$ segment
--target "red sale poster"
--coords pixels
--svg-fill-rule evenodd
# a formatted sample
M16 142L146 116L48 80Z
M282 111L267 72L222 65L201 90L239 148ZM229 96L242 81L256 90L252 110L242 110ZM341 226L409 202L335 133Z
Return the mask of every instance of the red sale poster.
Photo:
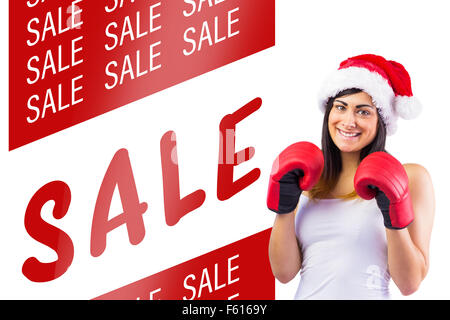
M271 311L256 300L448 299L449 267L446 245L450 242L445 191L449 176L444 155L449 135L446 123L446 82L450 47L444 39L449 26L444 2L431 3L378 1L376 5L353 0L315 2L262 0L11 0L2 2L2 66L3 114L0 162L3 215L0 234L2 255L0 299L42 300L243 300L255 302L246 308L225 306L214 311L230 314L263 314ZM181 315L195 315L204 310L190 304L188 309L175 309Z

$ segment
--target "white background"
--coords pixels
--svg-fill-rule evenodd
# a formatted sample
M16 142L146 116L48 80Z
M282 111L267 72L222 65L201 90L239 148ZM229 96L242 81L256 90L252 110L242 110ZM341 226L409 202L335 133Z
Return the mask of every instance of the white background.
M276 8L276 46L250 57L226 66L8 153L8 14L7 1L0 1L2 51L0 88L3 99L0 147L0 198L2 203L0 230L0 299L90 299L270 227L275 215L267 210L265 202L268 175L274 158L287 145L302 139L320 144L322 114L318 111L316 96L322 80L345 58L364 53L379 54L405 65L413 80L413 92L423 103L425 110L417 120L399 122L398 133L388 138L387 149L402 162L416 162L426 167L432 176L436 195L436 215L431 244L431 263L429 273L417 293L403 298L392 283L392 296L399 299L450 299L449 251L450 235L447 230L449 224L448 183L450 179L447 162L449 100L447 95L450 70L448 35L450 28L448 1L349 1L298 1L278 0ZM93 210L101 182L114 153L121 148L126 148L129 152L140 200L148 203L149 208L144 216L146 231L145 239L137 247L129 244L125 225L109 233L106 251L98 259L90 256L90 234ZM44 262L56 260L56 253L31 239L24 229L24 213L29 200L40 187L53 180L64 180L72 190L72 201L67 216L58 222L51 216L52 204L44 206L44 219L68 233L74 242L75 254L72 265L64 275L49 283L38 284L30 282L21 273L22 263L32 255ZM236 110L255 97L262 97L263 106L237 126L236 151L251 145L256 149L255 157L234 169L236 179L256 167L262 170L261 176L254 184L223 203L216 198L216 184L219 136L218 126L222 117ZM165 225L159 143L163 134L170 130L176 131L182 196L199 189L206 190L206 201L200 208L188 214L174 228ZM285 286L277 282L277 299L292 299L298 283L298 277ZM111 215L121 213L120 200L115 192Z

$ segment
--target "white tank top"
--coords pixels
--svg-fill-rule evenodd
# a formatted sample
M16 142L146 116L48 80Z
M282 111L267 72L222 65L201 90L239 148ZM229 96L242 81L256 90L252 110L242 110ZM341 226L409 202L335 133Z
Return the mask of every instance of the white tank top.
M387 243L382 214L378 208L375 200L367 201L359 198L353 200L325 199L314 201L302 194L295 220L295 231L301 247L302 257L302 267L300 273L300 282L294 299L390 299L389 286L390 277L387 265Z

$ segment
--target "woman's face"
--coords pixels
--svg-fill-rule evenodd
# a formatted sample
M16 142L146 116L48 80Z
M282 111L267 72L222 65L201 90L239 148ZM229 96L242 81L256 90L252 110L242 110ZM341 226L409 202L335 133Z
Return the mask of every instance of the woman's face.
M328 120L328 127L331 138L337 147L343 152L355 152L360 151L366 146L372 142L376 135L378 123L378 114L370 96L366 93L362 91L361 92L336 98L331 109Z

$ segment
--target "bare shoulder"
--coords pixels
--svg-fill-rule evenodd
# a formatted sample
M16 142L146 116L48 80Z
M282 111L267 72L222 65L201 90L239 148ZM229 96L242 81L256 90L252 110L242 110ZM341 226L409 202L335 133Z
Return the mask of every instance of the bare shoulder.
M403 166L407 174L410 181L410 184L414 184L412 185L418 184L422 186L427 185L431 185L431 177L427 169L423 166L419 164L415 163L406 163L408 164L403 164Z
M418 164L407 164L403 165L408 176L409 182L409 188L411 197L415 211L416 217L420 216L424 217L428 217L431 223L434 213L435 203L434 192L434 188L432 182L431 177L427 169L422 166Z
M414 221L408 228L408 230L414 243L428 256L428 249L434 220L435 210L435 202L434 189L430 175L427 169L421 165L412 163L403 165L408 176L409 182L409 188L410 196L414 212Z

